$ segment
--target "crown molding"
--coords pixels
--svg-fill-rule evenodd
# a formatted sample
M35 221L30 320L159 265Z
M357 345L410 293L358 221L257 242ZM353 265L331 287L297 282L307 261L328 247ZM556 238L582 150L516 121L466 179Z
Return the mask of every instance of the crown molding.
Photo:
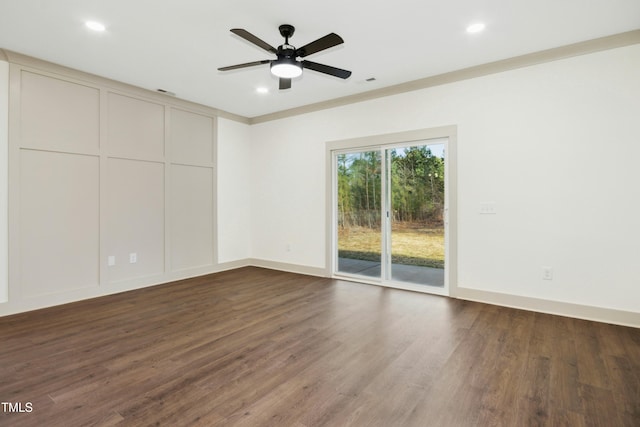
M158 92L121 82L53 63L26 55L8 50L0 48L0 61L4 57L7 62L24 67L72 78L77 80L99 85L116 90L124 91L144 97L148 99L153 99L159 102L171 104L172 106L188 108L198 110L208 114L240 122L245 124L249 124L249 118L204 105L185 100Z
M581 42L506 59L445 73L378 89L294 108L250 118L248 122L252 125L332 108L413 91L502 72L559 60L640 43L640 29L627 32Z
M554 61L632 45L640 43L640 29L585 41L479 65L364 92L254 117L247 117L170 96L172 103L191 107L198 106L209 111L219 117L251 125L277 120L380 98L442 85ZM155 98L166 102L167 95L52 63L25 55L0 48L0 60L38 69L42 69L57 74L70 75L76 78L138 93L143 96Z

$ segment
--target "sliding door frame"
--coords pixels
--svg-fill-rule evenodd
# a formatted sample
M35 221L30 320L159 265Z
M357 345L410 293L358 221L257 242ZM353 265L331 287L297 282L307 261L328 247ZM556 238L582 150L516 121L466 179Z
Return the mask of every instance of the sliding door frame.
M344 140L326 142L326 231L326 250L325 267L327 276L346 280L350 280L388 287L395 287L429 293L442 294L455 297L457 292L457 126L445 126L395 133L370 136ZM337 236L335 200L337 189L334 178L335 171L334 151L364 151L385 149L394 145L418 145L429 144L429 140L447 139L446 166L446 192L447 202L445 208L445 218L447 233L445 245L445 292L440 288L428 286L411 286L397 285L384 281L384 262L382 262L380 280L369 280L365 277L333 274L336 270ZM384 176L385 165L383 163L382 168Z

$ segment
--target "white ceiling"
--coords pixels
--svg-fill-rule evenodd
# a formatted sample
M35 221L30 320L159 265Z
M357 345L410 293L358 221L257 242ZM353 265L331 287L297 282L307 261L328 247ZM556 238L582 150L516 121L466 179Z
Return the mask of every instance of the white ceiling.
M329 0L317 1L283 0L0 0L0 47L152 90L160 88L176 93L177 97L248 117L252 117L367 91L502 59L640 28L640 0L375 0L361 1ZM276 47L283 42L277 27L284 23L295 25L296 31L290 43L298 48L333 31L344 38L344 44L308 57L313 61L353 71L349 79L343 80L306 70L302 77L293 80L292 89L279 92L277 79L270 74L268 65L226 72L216 71L219 67L275 57L230 32L230 28L243 28ZM93 33L83 25L86 20L102 21L107 27L105 33ZM480 34L468 35L464 28L477 21L485 22L486 30ZM269 87L269 94L257 94L256 87ZM376 77L375 82L365 82L370 77Z

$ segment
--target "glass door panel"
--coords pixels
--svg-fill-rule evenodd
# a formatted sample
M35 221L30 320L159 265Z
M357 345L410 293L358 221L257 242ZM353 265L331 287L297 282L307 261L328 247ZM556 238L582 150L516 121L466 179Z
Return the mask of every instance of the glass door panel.
M391 144L383 146L337 151L333 155L333 246L334 253L333 272L339 275L356 276L387 286L446 294L448 285L446 279L445 260L448 247L446 181L447 167L445 153L448 143L446 137L404 144Z
M370 277L381 278L382 242L382 225L381 216L382 208L381 151L377 150L337 154L336 158L337 186L336 199L337 233L337 272L359 275Z
M387 149L385 153L388 188L387 202L389 207L387 218L387 229L391 231L387 243L390 262L387 266L390 280L397 282L406 282L414 284L444 287L445 239L445 143L409 146Z

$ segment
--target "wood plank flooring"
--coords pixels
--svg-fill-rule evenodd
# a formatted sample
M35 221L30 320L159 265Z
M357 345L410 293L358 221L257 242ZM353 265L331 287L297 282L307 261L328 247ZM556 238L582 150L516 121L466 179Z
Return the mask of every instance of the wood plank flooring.
M32 412L0 412L1 426L218 426L559 426L640 426L640 330L396 290L256 268L242 269L23 314L0 318L0 402L32 404Z

